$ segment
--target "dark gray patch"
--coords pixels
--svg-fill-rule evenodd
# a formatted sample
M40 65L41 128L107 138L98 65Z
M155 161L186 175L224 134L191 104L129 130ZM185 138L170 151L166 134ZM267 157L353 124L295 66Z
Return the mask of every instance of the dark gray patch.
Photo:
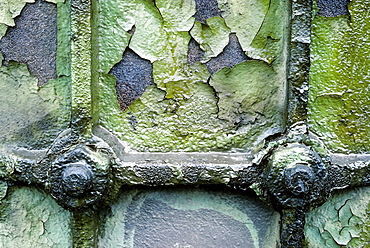
M186 181L190 183L195 183L199 180L200 176L204 169L204 167L200 165L198 166L187 166L183 167L182 172L184 176L183 176Z
M135 168L135 174L144 179L146 184L151 185L160 185L164 184L172 179L174 176L173 172L169 166L162 164L157 164L154 162L148 161L147 163L139 165Z
M247 227L242 223L222 213L207 209L189 210L181 210L175 209L160 201L150 198L145 200L140 211L140 215L135 217L136 230L134 238L134 247L146 247L150 248L157 247L254 247L253 240Z
M57 77L56 68L57 36L57 6L54 4L38 0L33 4L27 4L22 11L20 16L15 19L15 27L9 27L5 36L0 41L0 50L4 57L3 65L8 66L9 61L15 61L27 64L29 70L32 75L38 78L39 82L39 86L44 85L48 82L49 79L53 79Z
M191 65L197 62L200 62L204 56L205 52L201 49L199 43L196 42L192 37L188 45L188 55L187 53L188 63Z
M134 130L136 130L136 126L138 122L136 118L136 116L132 115L131 114L128 118L129 123L133 129Z
M128 108L134 100L138 98L143 94L145 90L148 85L154 85L154 83L152 75L153 71L153 67L150 61L143 59L130 49L126 49L123 55L122 60L113 67L109 73L115 76L117 80L116 85L116 91L119 104L122 111Z
M223 52L216 57L207 62L206 65L210 73L212 74L226 67L230 67L230 68L242 62L250 59L245 53L242 48L240 44L236 35L236 34L230 34L229 37L229 43L225 48Z
M349 13L348 10L348 0L318 0L317 2L318 10L319 8L318 15L319 15L327 17L333 17L343 15L345 15Z
M220 16L221 18L221 12L218 8L218 5L217 0L195 0L196 4L196 12L194 16L196 21L203 22L201 23L206 23L206 20L211 17Z

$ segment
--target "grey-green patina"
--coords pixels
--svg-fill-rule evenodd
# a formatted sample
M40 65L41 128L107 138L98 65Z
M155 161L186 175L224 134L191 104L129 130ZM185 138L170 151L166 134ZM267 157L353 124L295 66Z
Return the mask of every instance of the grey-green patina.
M309 212L307 216L307 223L305 230L308 246L313 248L320 247L347 247L351 248L358 247L368 247L369 243L369 234L370 220L369 216L370 206L370 192L369 188L358 188L335 193L328 201L318 208Z
M61 232L66 218L72 233L63 232L63 247L68 247L70 240L78 247L96 247L108 241L114 246L123 243L129 247L144 244L161 247L152 236L171 243L191 219L204 234L218 230L202 227L208 216L219 223L234 224L229 230L239 229L240 233L228 233L230 239L222 242L229 245L241 238L257 247L272 246L278 241L285 247L301 247L304 242L303 225L309 247L317 247L322 244L355 246L367 245L368 239L366 214L369 210L363 206L351 208L352 192L329 202L337 202L335 210L313 210L305 217L307 210L320 204L333 189L369 185L369 155L330 154L327 150L344 153L368 153L367 139L368 87L365 61L368 23L366 16L367 2L351 1L350 16L327 18L315 16L313 30L311 82L309 109L309 133L306 124L310 30L311 2L302 0L292 1L218 1L219 12L206 19L195 19L198 1L165 0L103 1L70 0L58 2L58 24L57 79L49 81L45 86L37 87L37 80L24 65L14 62L0 68L4 105L2 120L8 125L1 142L8 147L0 152L0 176L8 181L0 182L1 214L9 222L13 204L19 198L40 206L42 213L56 212L59 219L41 217L41 224L33 218L38 210L24 205L15 212L28 215L26 232L21 234L13 228L4 240L15 235L15 245L31 234L38 246L46 240L51 244L59 237L47 231ZM117 101L115 77L110 72L128 48L152 64L154 85L149 85L141 96L122 112ZM252 213L240 208L240 195L229 192L221 197L219 191L209 194L199 190L140 189L137 185L157 186L170 185L196 185L219 184L242 189L251 188L281 214L281 227L277 226L278 213L270 211L271 220L264 223L262 234ZM85 165L91 175L91 185L77 194L70 194L67 187L61 188L60 178L76 164ZM211 71L206 64L226 50L230 37L237 37L245 59L229 67ZM27 1L3 1L0 5L0 36L4 36ZM38 190L13 187L19 182L44 186L60 204L71 211L71 215L64 216L51 200L40 203ZM201 51L197 62L188 62L189 42L195 42ZM178 241L170 245L186 247L196 242L194 234L189 230L187 242ZM315 217L321 213L332 217L338 212L338 221L322 223ZM155 224L166 225L168 219L174 228L169 236ZM300 190L294 183L295 178L302 179L308 190ZM285 133L287 95L289 95L289 122ZM356 42L362 42L352 57L348 55ZM360 190L365 205L369 195ZM329 40L324 37L324 31L336 38ZM118 191L122 187L137 187L133 190ZM56 231L47 225L58 223ZM26 146L29 150L8 145ZM344 86L339 83L354 79ZM209 242L201 237L198 242ZM302 173L310 176L303 180ZM124 236L114 235L126 231ZM277 234L280 228L280 242Z

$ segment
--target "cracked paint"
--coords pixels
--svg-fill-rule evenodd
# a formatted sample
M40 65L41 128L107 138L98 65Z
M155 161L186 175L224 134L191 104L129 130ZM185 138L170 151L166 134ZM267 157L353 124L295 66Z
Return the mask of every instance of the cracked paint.
M12 187L9 191L7 197L1 200L0 209L1 218L0 219L0 247L23 247L27 248L36 247L48 247L65 248L72 247L70 225L70 213L62 208L46 193L38 189L31 187L27 188L17 187Z
M204 63L223 52L229 41L230 32L235 28L237 39L245 39L245 33L240 33L236 27L228 27L228 21L232 24L237 17L251 22L250 12L240 15L234 11L238 1L230 0L228 7L223 3L221 10L225 8L226 17L212 16L203 23L195 21L196 6L195 2L178 0L168 1L112 1L101 2L99 23L100 43L100 95L99 106L100 118L97 122L113 132L133 149L139 151L228 151L239 149L245 151L258 144L268 136L284 130L285 81L286 59L283 52L286 48L283 42L286 33L285 26L288 22L288 4L280 1L272 1L255 10L262 19L258 22L253 22L253 27L248 35L250 44L262 42L259 55L264 61L247 61L214 73L212 77ZM141 97L137 99L124 111L120 111L115 94L115 77L106 73L120 61L126 48L130 49L143 59L149 60L153 65L153 77L155 86L148 85ZM205 55L200 62L188 63L189 44L193 38L199 44ZM246 9L254 6L255 1L243 4ZM273 40L277 41L272 49L267 43ZM278 20L276 24L272 25L272 20ZM238 93L231 90L238 87ZM258 83L250 83L256 78ZM221 80L228 80L226 84ZM131 31L134 26L136 31Z
M351 248L360 247L366 247L369 243L369 232L370 220L369 216L370 206L370 188L358 188L343 191L333 194L326 203L316 209L312 210L307 214L305 230L306 241L308 242L308 247L316 248L321 247L343 247L343 246Z

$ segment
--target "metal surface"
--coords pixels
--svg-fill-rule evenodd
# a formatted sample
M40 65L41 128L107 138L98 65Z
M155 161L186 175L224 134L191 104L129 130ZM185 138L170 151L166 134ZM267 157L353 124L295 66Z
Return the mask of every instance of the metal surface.
M59 204L74 211L75 224L82 215L90 221L85 225L95 224L99 207L109 205L120 187L131 185L191 185L218 184L240 189L251 187L260 193L260 197L281 214L281 247L303 247L304 235L303 230L306 212L324 202L333 190L356 186L370 185L370 155L354 155L330 154L315 137L307 131L306 120L306 100L307 102L311 8L311 1L292 1L292 15L290 47L289 94L289 123L287 132L271 138L259 149L252 153L140 153L132 152L119 142L115 135L98 125L93 126L91 119L91 102L90 87L92 76L90 60L80 60L84 57L91 57L91 40L91 30L94 24L87 21L91 19L90 1L71 0L72 32L73 39L72 70L84 70L85 79L76 74L72 74L72 105L74 110L72 114L71 129L60 135L48 150L36 151L14 148L6 148L1 151L0 168L1 177L7 181L20 182L41 185L45 187ZM75 244L87 244L96 246L96 241L88 242L76 223L74 231ZM92 238L96 239L96 229L89 225ZM80 25L87 27L83 30L76 29ZM78 101L86 95L84 102ZM84 213L78 213L82 208Z

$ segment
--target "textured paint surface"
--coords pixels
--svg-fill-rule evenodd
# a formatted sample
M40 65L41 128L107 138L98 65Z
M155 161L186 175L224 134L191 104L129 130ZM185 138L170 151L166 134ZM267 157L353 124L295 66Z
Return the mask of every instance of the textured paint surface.
M0 24L4 24L9 26L13 26L15 25L14 18L18 16L22 10L26 3L33 3L36 1L34 0L2 0L0 3ZM63 2L66 0L45 0L45 1L54 3Z
M51 79L55 79L56 77L57 34L57 8L55 4L50 3L38 0L33 4L27 4L22 11L22 15L16 18L16 25L13 27L9 27L5 37L0 40L0 50L4 57L3 65L7 66L10 61L15 61L21 63L25 63L33 76L37 77L39 81L39 85L44 85Z
M331 151L343 153L369 153L370 147L369 135L370 131L370 123L368 119L370 111L370 80L369 76L370 66L369 54L370 38L370 1L354 0L349 5L350 16L341 16L329 18L316 15L313 21L311 53L312 62L310 76L309 113L309 122L312 132L316 133L324 142Z
M67 126L68 114L65 103L62 99L63 95L63 81L50 81L50 83L40 88L37 87L37 79L31 76L28 71L26 65L20 65L14 62L10 62L8 67L0 67L0 99L1 104L0 115L0 119L2 123L2 127L0 131L0 137L1 143L15 143L19 146L23 145L38 148L43 148L51 144L59 132Z
M369 247L370 243L370 213L370 188L359 188L357 189L347 190L336 193L325 203L320 207L309 212L306 218L305 234L308 247L316 248L327 247L337 248L335 247L345 247L353 248L362 247Z
M0 66L0 73L1 101L0 117L2 124L2 128L0 131L0 139L3 144L15 144L36 149L44 148L50 145L61 130L67 128L69 124L69 79L65 76L69 76L68 57L65 53L68 52L68 45L65 44L68 36L65 32L68 32L68 17L62 21L58 21L58 28L65 29L58 34L58 39L62 49L57 52L57 60L58 78L54 80L49 80L49 83L41 87L37 87L38 83L36 78L30 75L26 65L10 61L7 66ZM66 17L66 9L65 4L59 4L58 15ZM20 13L22 4L17 7ZM47 45L45 53L50 52ZM3 59L2 53L0 54L1 62ZM32 15L31 12L26 15Z
M202 2L174 0L170 1L156 1L155 5L150 1L120 1L113 0L102 2L100 8L99 30L100 40L100 66L101 72L99 82L99 106L100 120L95 121L112 131L132 149L140 151L228 151L236 149L249 150L264 140L263 139L284 129L285 81L285 26L287 22L288 4L284 1L266 1L262 3L251 1L243 4L243 11L239 12L234 11L240 1L223 2L219 7L226 15L221 17L216 14L202 13L201 16L212 16L203 22L196 22L193 16L197 10L202 11ZM120 61L127 46L143 59L153 62L153 77L155 86L148 86L142 96L134 101L124 112L120 112L115 93L115 77L107 73ZM226 65L234 67L221 70L222 66L211 76L205 64L208 60L220 54L229 43L229 35L234 29L244 51L265 62L257 61ZM196 52L199 62L188 63L189 42L194 45L196 40L204 52ZM234 25L240 19L251 24L247 35ZM249 8L256 6L254 13L258 15L257 19L252 18ZM248 40L243 39L248 35Z
M110 214L103 226L103 231L99 243L101 247L187 247L274 247L278 239L278 225L279 214L267 208L257 199L250 196L240 195L229 191L219 190L183 189L153 189L124 191L117 201L112 205Z
M15 187L10 189L7 197L0 202L0 247L15 248L19 247L30 248L38 247L67 248L72 247L71 239L71 233L69 227L70 223L70 213L62 208L47 194L35 188L23 188Z

